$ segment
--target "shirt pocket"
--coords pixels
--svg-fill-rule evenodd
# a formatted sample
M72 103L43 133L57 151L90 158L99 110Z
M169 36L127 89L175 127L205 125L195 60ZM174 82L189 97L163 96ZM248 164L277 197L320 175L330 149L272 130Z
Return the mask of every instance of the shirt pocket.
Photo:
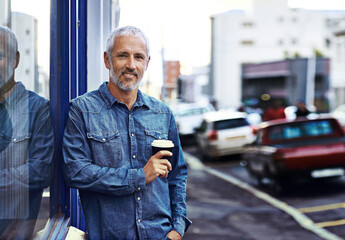
M152 155L152 151L151 144L154 140L161 139L168 139L168 134L160 131L154 130L145 130L146 140L146 158L149 159Z
M104 166L117 167L122 159L121 153L122 145L120 139L120 135L118 131L114 131L94 132L87 132L87 138L89 139L92 156L94 163L100 166Z
M9 156L10 162L10 167L17 167L24 164L27 160L29 155L29 152L33 152L37 149L29 149L31 136L31 133L14 133L12 137L11 150L8 156Z

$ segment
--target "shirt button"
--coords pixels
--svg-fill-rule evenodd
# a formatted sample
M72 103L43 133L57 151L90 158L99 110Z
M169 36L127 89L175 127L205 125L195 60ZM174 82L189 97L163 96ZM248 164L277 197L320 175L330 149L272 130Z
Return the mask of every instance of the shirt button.
M136 158L135 154L134 156L133 154L133 158Z
M141 221L141 219L136 220L140 223Z
M104 138L101 140L104 142L107 140Z
M136 199L139 201L142 199L139 197Z
M132 132L131 136L133 137L134 135Z
M139 187L136 189L139 191L142 189Z

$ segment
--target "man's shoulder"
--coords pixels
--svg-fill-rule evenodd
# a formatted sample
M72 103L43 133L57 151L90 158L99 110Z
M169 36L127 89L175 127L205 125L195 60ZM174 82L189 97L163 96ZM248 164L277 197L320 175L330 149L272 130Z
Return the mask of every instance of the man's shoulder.
M71 101L71 106L79 108L83 111L91 110L89 109L91 108L97 108L97 110L100 106L104 105L104 101L102 101L102 98L100 94L99 90L93 90L95 91L88 92L81 95L72 100Z
M49 100L48 100L45 98L30 90L25 89L24 92L24 94L22 94L19 101L23 101L26 102L26 100L29 104L28 103L29 108L27 109L26 110L25 103L23 106L23 111L29 110L27 111L33 112L40 111L40 109L45 109L49 108Z
M171 113L170 107L166 104L160 100L157 99L151 96L147 95L143 93L142 94L144 103L152 110L156 112L163 113Z

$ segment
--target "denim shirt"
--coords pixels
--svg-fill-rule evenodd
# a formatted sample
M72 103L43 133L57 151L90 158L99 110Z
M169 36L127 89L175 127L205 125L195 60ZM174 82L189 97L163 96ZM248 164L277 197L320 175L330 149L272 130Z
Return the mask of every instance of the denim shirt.
M20 231L32 231L35 222L31 221L33 224L32 229L23 230L24 227L18 225L26 225L25 220L32 220L36 219L39 211L42 197L43 189L49 185L51 178L51 173L52 161L54 150L54 141L53 130L50 112L49 101L28 90L27 91L22 83L18 82L16 87L10 96L0 103L0 238L3 237L2 233L13 220L17 221L16 231L19 235L14 239L27 239L25 233Z
M183 155L174 118L170 109L163 103L138 91L137 99L130 112L126 105L118 101L108 90L104 82L98 90L82 95L71 102L68 121L65 130L63 142L64 170L66 182L71 187L79 189L80 196L88 233L90 239L131 239L155 239L160 240L165 239L168 232L173 229L183 235L191 223L186 216L186 189L187 167ZM172 168L167 178L157 178L147 186L143 168L151 156L151 142L156 139L171 139L175 146L171 162Z

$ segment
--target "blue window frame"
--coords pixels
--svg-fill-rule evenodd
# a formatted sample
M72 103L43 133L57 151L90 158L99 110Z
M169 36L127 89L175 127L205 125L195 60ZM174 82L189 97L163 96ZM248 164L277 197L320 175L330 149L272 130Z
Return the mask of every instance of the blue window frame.
M87 69L86 39L87 33L87 20L86 16L87 12L87 0L73 0L67 1L51 0L51 21L50 78L50 94L52 114L54 125L56 151L54 157L55 170L51 190L51 194L50 203L51 207L50 212L50 218L51 230L57 238L65 233L69 224L85 231L84 217L79 203L79 199L77 190L66 187L62 171L62 155L61 148L64 128L67 118L70 100L86 92L87 86L87 81L86 77Z

